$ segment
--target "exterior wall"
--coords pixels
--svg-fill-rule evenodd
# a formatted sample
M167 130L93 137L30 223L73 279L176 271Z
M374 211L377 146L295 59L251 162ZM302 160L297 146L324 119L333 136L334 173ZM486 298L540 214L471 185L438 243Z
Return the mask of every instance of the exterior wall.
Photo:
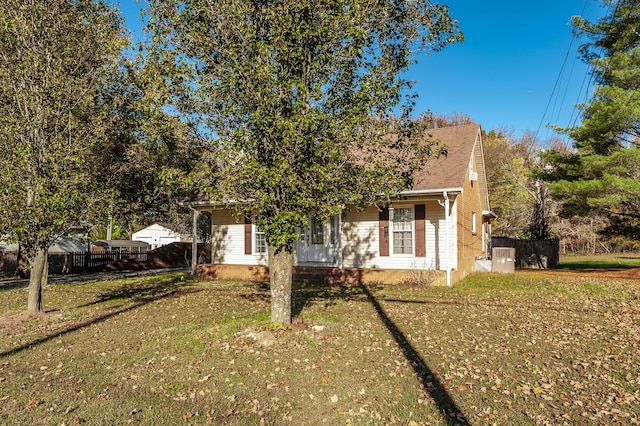
M447 264L447 233L445 228L444 209L436 200L394 203L393 208L409 207L414 208L415 204L425 204L425 231L426 257L417 257L413 254L395 254L391 253L387 256L380 256L379 245L379 231L378 210L374 205L361 212L354 210L346 211L342 220L342 260L344 268L387 269L407 270L426 269L443 270ZM212 211L212 263L219 265L267 265L266 256L262 254L245 254L244 239L245 223L238 223L230 211L217 209ZM455 241L455 203L452 202L449 238L451 246ZM413 236L414 240L413 247L415 253L415 220L414 222ZM451 261L454 268L456 263L455 254Z
M457 209L456 211L457 197L449 195L449 200L450 206L449 210L450 214L449 221L449 233L447 234L445 215L445 208L436 200L427 203L427 241L433 241L434 249L437 253L436 262L436 268L439 270L445 270L448 264L454 270L457 266L457 252L455 251L457 235L456 225Z
M466 180L462 194L449 196L450 208L449 229L447 233L444 206L436 199L396 202L390 207L395 208L409 207L415 210L415 204L425 204L425 234L426 256L415 257L415 219L413 223L413 254L394 254L391 249L388 256L380 256L379 210L373 205L362 212L347 209L342 218L342 260L343 272L338 274L334 264L316 264L315 268L331 269L331 276L347 279L356 275L369 282L401 282L409 278L412 270L428 270L445 271L448 265L452 268L452 282L458 281L473 271L476 257L484 255L482 240L482 206L477 183ZM266 279L268 273L266 268L267 260L264 254L245 254L245 223L238 223L230 211L215 209L212 213L212 265L198 265L198 276L209 278L220 277L246 279ZM475 233L471 224L472 212L475 212ZM297 269L301 270L306 266L298 264Z
M202 279L234 279L254 281L265 281L269 279L268 268L263 265L236 265L214 264L198 264L196 267L195 276Z
M180 235L169 229L157 224L150 226L132 234L132 241L142 241L147 243L153 249L175 242L180 242Z
M368 207L364 212L352 211L345 211L342 227L343 267L348 268L369 268L410 270L421 269L428 269L443 270L446 266L447 241L444 216L444 207L439 204L437 200L427 200L429 201L399 202L393 204L393 208L409 207L414 208L415 204L425 204L425 227L426 257L404 254L400 255L391 253L387 256L380 256L380 238L378 209L374 206ZM453 246L455 238L454 218L450 222L450 242ZM415 254L415 220L413 232L414 240L413 248ZM452 208L452 216L456 217L455 212ZM452 264L455 265L456 259L452 258Z
M472 156L472 161L463 185L463 196L461 196L457 204L458 226L458 242L457 246L458 260L458 266L457 271L458 279L462 279L468 274L473 271L476 258L481 257L486 257L486 248L483 243L483 211L480 187L479 182L470 180L470 172L479 170L479 166L475 162L475 156ZM475 223L472 221L475 212Z
M267 260L265 254L253 254L249 255L245 254L244 235L245 224L237 222L231 211L215 209L211 211L212 235L212 251L211 255L212 263L224 265L267 265Z

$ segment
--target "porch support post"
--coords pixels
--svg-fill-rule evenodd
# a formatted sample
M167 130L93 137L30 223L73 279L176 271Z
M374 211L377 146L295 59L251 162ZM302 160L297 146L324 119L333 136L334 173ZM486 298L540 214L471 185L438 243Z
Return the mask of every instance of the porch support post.
M337 221L337 246L338 244L337 251L337 267L342 270L343 267L343 262L342 243L343 245L342 238L343 231L342 216L342 209L338 216Z
M448 195L445 190L443 193L443 201L439 203L444 207L445 215L445 242L446 248L445 252L446 258L445 262L446 282L446 286L449 287L451 286L451 245L451 233L449 221L450 211L450 207Z
M195 276L196 271L196 267L198 259L198 249L197 226L197 220L200 212L192 207L190 207L193 212L192 227L192 245L191 268L191 276Z

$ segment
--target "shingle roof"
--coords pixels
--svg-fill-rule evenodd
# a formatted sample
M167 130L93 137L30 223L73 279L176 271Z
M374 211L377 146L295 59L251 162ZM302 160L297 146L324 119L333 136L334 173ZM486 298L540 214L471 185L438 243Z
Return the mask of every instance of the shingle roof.
M473 151L480 129L479 124L468 124L459 126L430 129L426 131L427 139L439 141L439 146L447 146L448 154L437 159L429 159L424 170L415 173L413 191L428 191L462 187L464 183Z
M462 188L466 177L473 150L480 132L480 125L474 123L464 125L431 129L426 130L425 139L438 141L440 147L447 147L447 155L428 160L425 168L414 175L414 184L411 191L421 191L428 192ZM188 199L182 200L185 205L209 204L209 197L203 192L193 193Z

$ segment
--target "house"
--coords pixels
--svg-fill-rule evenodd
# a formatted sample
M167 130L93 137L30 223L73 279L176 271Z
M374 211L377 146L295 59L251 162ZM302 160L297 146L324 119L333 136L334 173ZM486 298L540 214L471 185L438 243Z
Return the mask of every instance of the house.
M118 240L96 240L91 245L91 252L116 252L139 253L146 253L149 249L149 243L142 241Z
M64 253L83 252L88 249L88 244L84 240L83 236L64 236L57 239L48 249L48 253ZM0 241L0 251L11 252L19 252L19 246L17 243L7 244Z
M156 223L132 234L131 241L143 241L149 244L151 249L155 249L172 243L181 241L181 234L178 232L170 225Z
M415 173L413 189L404 191L388 208L379 209L372 205L361 211L348 208L325 224L310 216L308 229L301 230L294 254L294 276L314 273L328 281L345 281L398 283L409 279L420 271L434 271L439 283L450 285L473 271L477 259L487 258L490 233L490 223L494 216L490 209L485 169L481 127L477 123L427 130L430 139L435 139L448 148L448 156L428 161L425 169ZM194 265L194 274L203 277L263 278L268 277L265 236L252 223L238 223L231 211L211 202L204 196L195 196L182 204L192 208L196 214L205 211L211 213L212 233L212 264Z
M73 258L87 251L89 246L84 235L76 235L74 236L64 236L57 239L48 250L48 258L49 262L48 269L49 273L56 274L69 273L72 268ZM14 273L21 263L18 259L18 253L20 248L18 244L7 244L0 241L0 271L4 271Z

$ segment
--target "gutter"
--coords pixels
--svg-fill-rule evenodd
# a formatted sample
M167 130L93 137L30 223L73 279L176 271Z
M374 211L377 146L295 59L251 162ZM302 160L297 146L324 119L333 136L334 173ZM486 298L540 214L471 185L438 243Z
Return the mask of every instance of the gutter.
M429 190L411 190L401 191L398 195L414 196L425 195L439 195L443 193L463 193L463 187L454 187L452 188L431 189Z

